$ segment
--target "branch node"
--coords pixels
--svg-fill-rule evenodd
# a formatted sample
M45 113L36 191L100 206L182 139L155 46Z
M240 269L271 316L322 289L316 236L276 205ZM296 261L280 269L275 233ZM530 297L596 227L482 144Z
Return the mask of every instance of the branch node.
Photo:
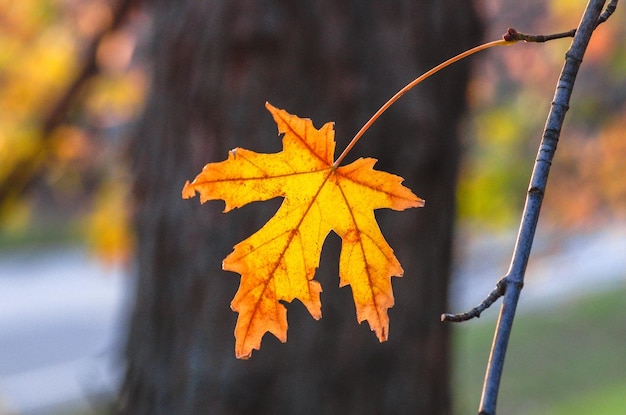
M606 7L604 11L599 17L596 24L596 27L601 24L608 20L609 17L613 14L616 9L618 0L611 0Z

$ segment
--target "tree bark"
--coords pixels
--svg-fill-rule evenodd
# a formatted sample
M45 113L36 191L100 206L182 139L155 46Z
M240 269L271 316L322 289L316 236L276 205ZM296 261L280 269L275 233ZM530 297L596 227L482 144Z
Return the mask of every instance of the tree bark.
M148 3L153 16L152 61L152 88L140 129L131 151L135 181L138 282L125 355L127 370L118 401L119 413L136 415L207 414L450 414L449 333L438 317L446 309L454 215L454 196L459 154L458 126L465 107L465 90L469 68L465 61L432 78L402 98L371 129L348 157L372 156L380 160L376 167L405 177L405 184L426 200L426 208L404 212L376 211L382 230L403 266L406 276L392 280L397 304L390 311L390 340L380 345L366 324L358 325L349 288L338 289L339 237L329 237L316 278L322 283L322 320L314 321L300 303L288 304L289 333L286 345L268 335L249 361L235 360L233 332L237 315L228 307L238 285L239 275L221 271L221 260L232 250L232 246L258 229L276 211L279 201L252 204L223 216L221 203L181 199L182 185L209 162L224 160L229 149L239 146L260 152L280 152L281 143L272 120L263 105L265 101L303 117L312 118L317 127L328 121L336 121L338 150L343 149L351 137L378 107L402 86L436 64L479 42L479 25L471 3L449 0L384 2L357 0L240 1L154 0Z

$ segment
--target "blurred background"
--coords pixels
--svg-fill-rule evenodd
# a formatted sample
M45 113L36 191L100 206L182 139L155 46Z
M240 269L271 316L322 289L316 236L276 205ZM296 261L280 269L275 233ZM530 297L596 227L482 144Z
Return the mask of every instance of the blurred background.
M137 238L132 222L137 199L132 190L137 184L129 153L138 154L136 135L149 94L154 48L154 10L164 6L156 2L96 0L0 0L0 414L100 414L109 413L125 374L124 352L137 286ZM499 410L506 414L625 413L626 402L626 244L626 14L622 8L594 34L577 80L553 167L505 370ZM457 128L462 154L458 171L452 276L448 311L463 311L481 301L507 269L532 165L569 38L544 44L522 44L486 51L473 60L466 95L468 109ZM527 33L561 32L576 27L586 2L569 0L515 2L486 0L474 2L485 40L499 39L508 26ZM478 320L454 327L451 339L451 400L454 414L476 412L496 314L495 307ZM323 111L309 112L300 116L313 116L315 126L340 117ZM413 73L397 85L376 85L387 97L420 73ZM380 102L366 102L363 112L373 114ZM227 153L210 153L203 163L223 159ZM357 87L338 82L344 94ZM423 101L417 88L409 99ZM238 93L228 99L245 99L246 93ZM337 126L346 136L355 133ZM429 194L414 191L429 201ZM253 104L262 110L262 101Z

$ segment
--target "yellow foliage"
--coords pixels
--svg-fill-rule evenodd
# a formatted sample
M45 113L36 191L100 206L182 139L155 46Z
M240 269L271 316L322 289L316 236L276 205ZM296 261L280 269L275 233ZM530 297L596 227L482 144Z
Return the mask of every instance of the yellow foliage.
M126 122L137 116L142 107L145 94L146 83L144 72L136 70L111 76L101 76L91 82L90 87L90 93L85 103L85 107L91 114L95 118L104 124Z
M359 323L366 319L381 342L387 339L389 322L386 310L394 305L390 276L401 276L403 271L391 248L384 239L373 213L374 209L387 208L398 210L423 206L424 202L401 184L401 177L372 169L376 159L360 159L344 167L333 167L333 159L335 146L333 125L329 122L317 131L309 119L303 119L266 104L278 126L279 132L284 133L282 153L262 154L238 148L231 151L226 161L208 164L192 183L186 182L183 191L183 198L193 197L198 191L201 202L218 199L225 200L225 212L254 201L266 200L277 197L285 198L279 210L262 229L234 247L234 251L223 261L223 269L241 273L240 287L230 306L240 314L235 331L236 341L235 349L237 358L248 358L254 349L259 349L262 336L269 331L282 341L286 341L287 324L286 309L281 302L299 299L315 319L321 318L320 285L314 278L324 240L332 229L343 241L340 259L340 286L351 285Z
M4 90L0 96L0 108L4 114L11 114L11 118L16 123L28 121L34 116L40 116L52 103L51 99L63 91L75 70L76 48L72 39L64 30L57 28L51 28L34 42L21 46L20 53L14 54L12 64L5 69L4 77L10 81L3 85Z
M128 202L126 196L126 183L109 183L107 178L117 166L115 151L106 151L107 141L97 139L98 129L121 126L139 113L144 97L144 73L127 67L134 42L127 36L113 33L103 43L103 57L97 62L101 71L116 70L86 80L84 87L71 97L69 110L59 105L84 64L85 52L99 33L110 25L113 17L110 1L102 0L62 2L54 0L0 0L0 181L5 197L0 203L0 214L3 228L16 221L18 212L29 212L24 207L28 202L20 198L24 189L35 178L38 185L29 188L37 192L44 184L54 191L54 206L45 206L47 210L61 209L72 203L78 207L89 196L96 182L104 183L93 204L94 212L85 223L88 243L106 259L124 258L131 254L132 244L127 222ZM56 108L63 108L63 124L50 131L44 131L43 125ZM111 66L110 56L117 58L116 67ZM33 191L30 203L39 199ZM23 222L29 215L23 214L18 222Z
M134 248L134 240L130 224L130 212L131 206L129 193L124 181L118 181L105 184L100 190L94 202L94 207L85 222L85 236L90 247L100 258L109 263L121 262L127 263Z

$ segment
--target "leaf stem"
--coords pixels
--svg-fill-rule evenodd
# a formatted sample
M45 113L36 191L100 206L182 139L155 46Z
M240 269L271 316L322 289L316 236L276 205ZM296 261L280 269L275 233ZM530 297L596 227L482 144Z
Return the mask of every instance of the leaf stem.
M346 148L334 162L332 167L336 168L343 160L356 143L378 118L394 103L403 95L411 89L432 75L452 64L478 52L496 46L510 45L517 42L517 40L511 40L502 39L485 43L463 52L453 57L434 67L417 78L412 81L400 90L383 105L365 124L357 133Z

